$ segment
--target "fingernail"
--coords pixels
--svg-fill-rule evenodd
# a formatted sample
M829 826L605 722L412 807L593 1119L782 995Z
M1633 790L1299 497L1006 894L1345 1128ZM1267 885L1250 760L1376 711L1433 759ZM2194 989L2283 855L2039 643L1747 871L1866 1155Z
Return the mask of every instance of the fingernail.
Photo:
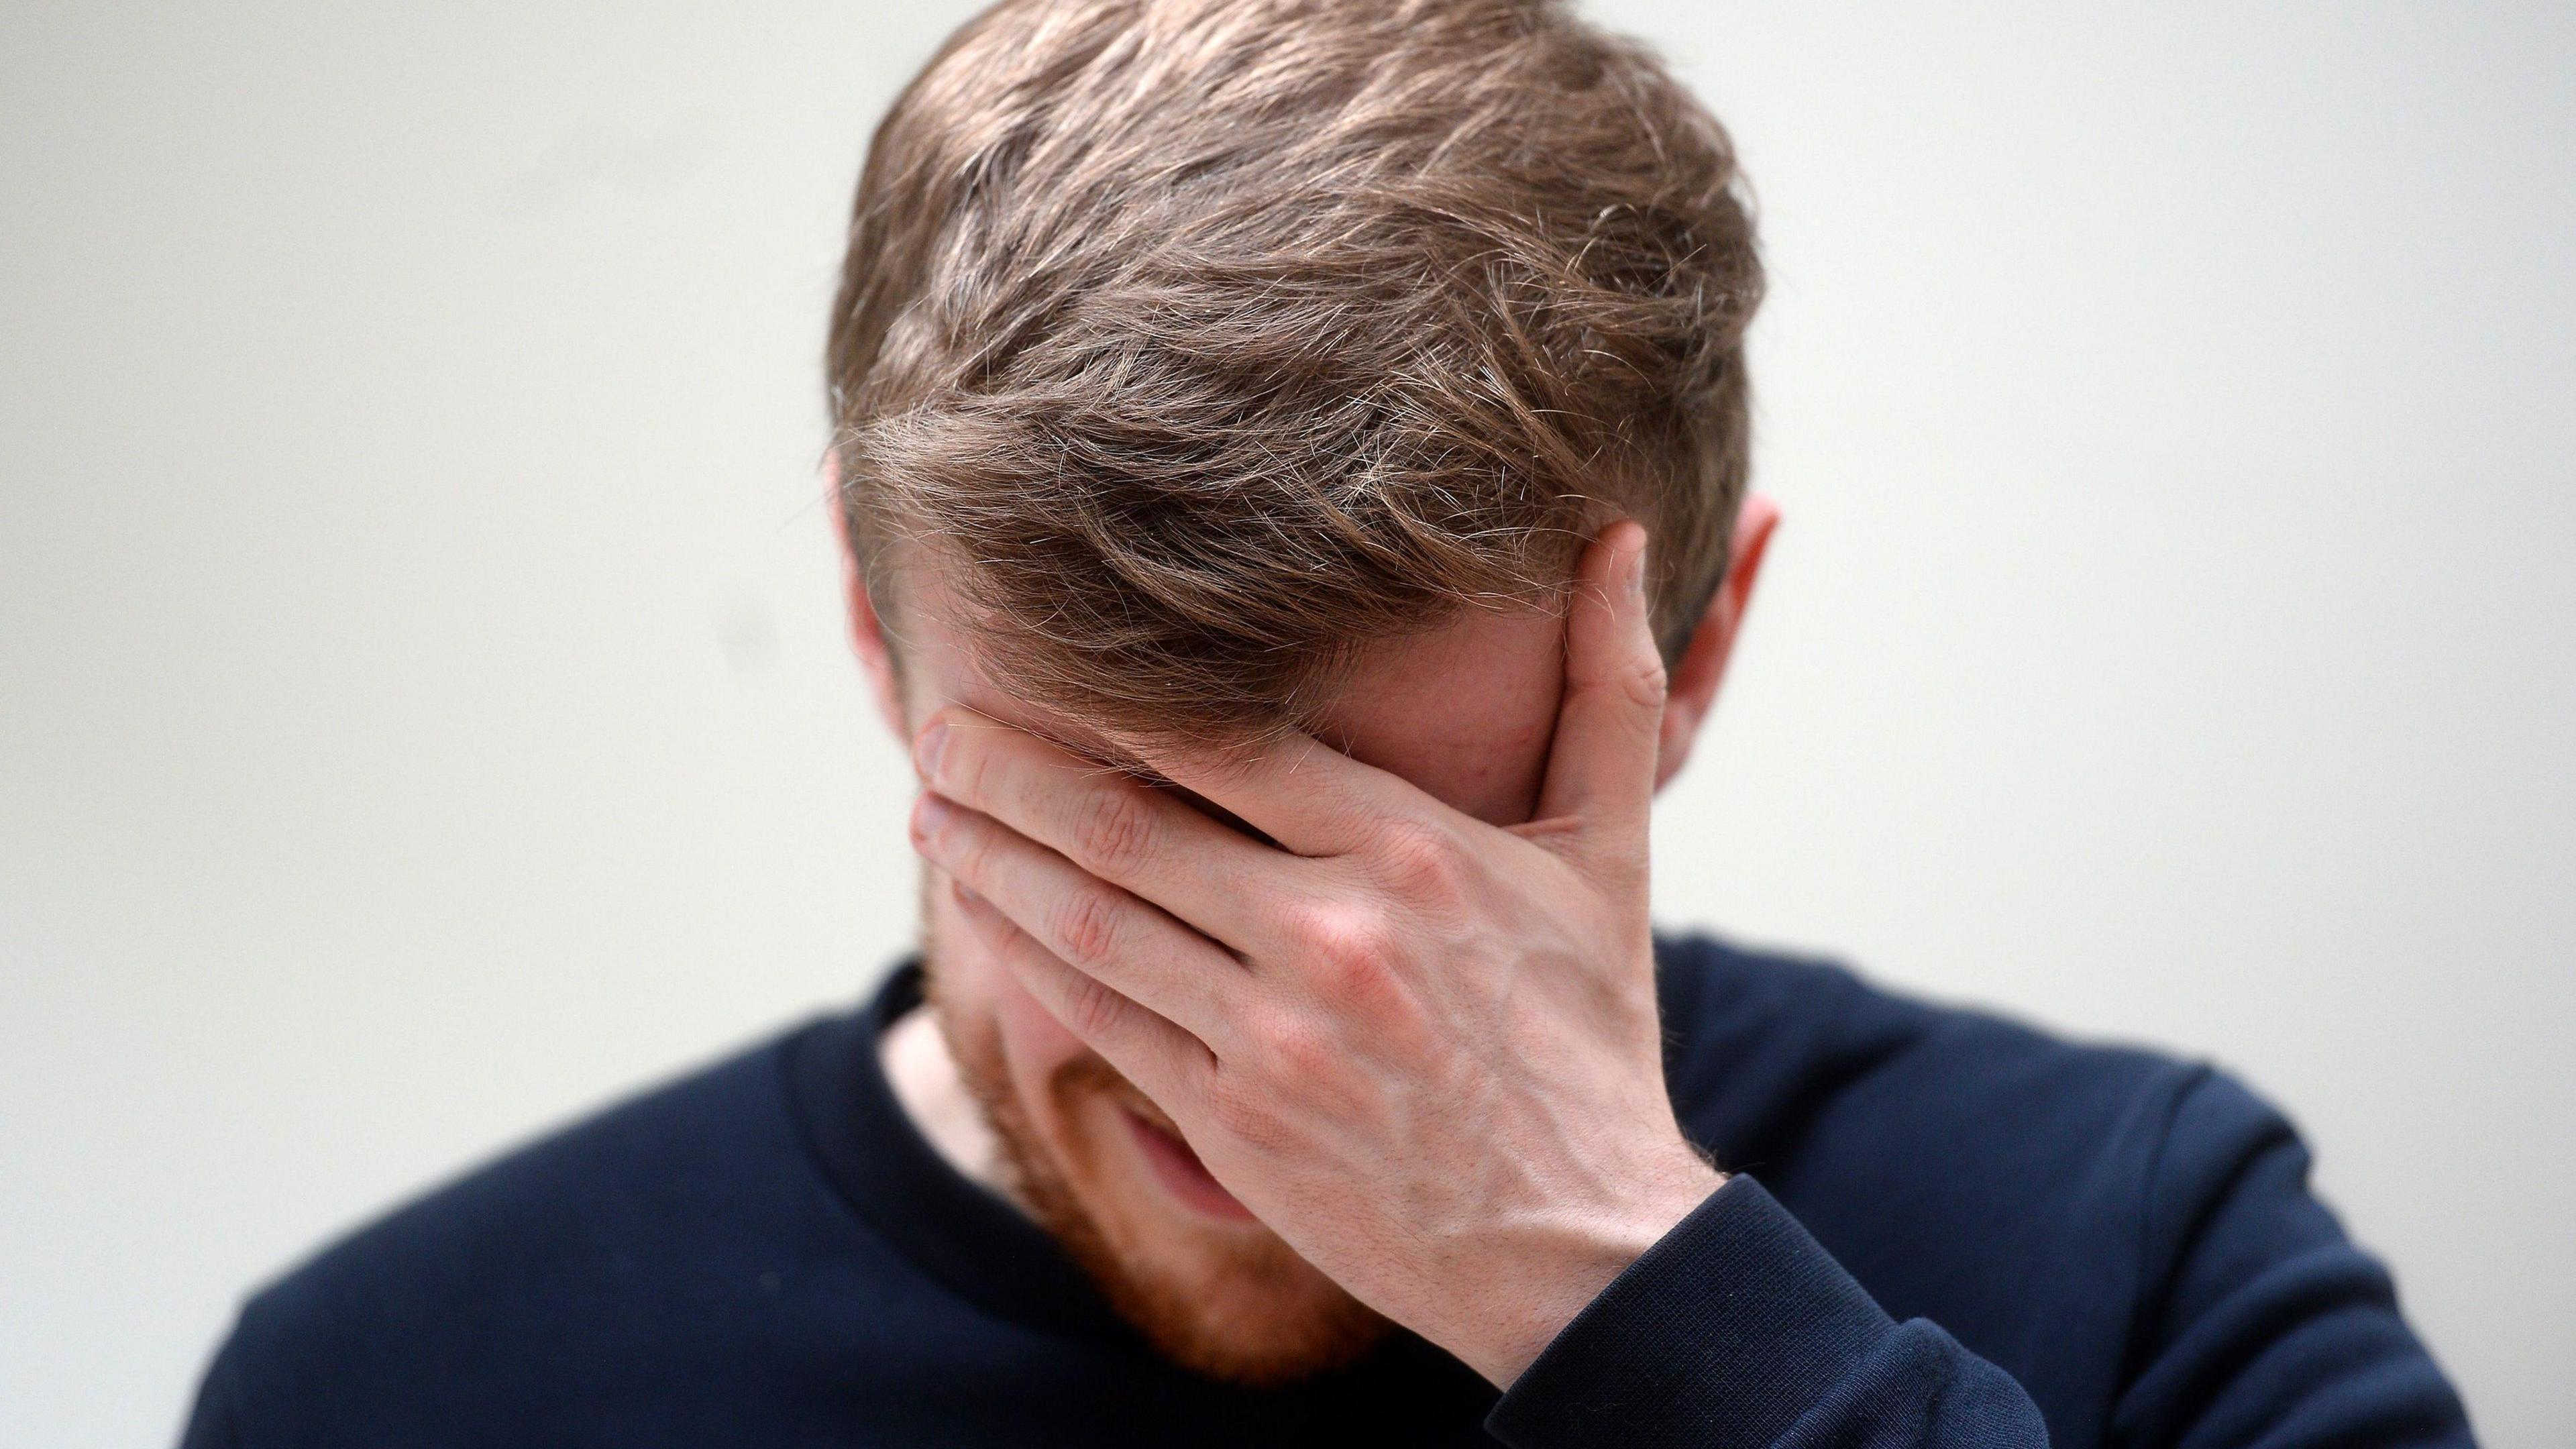
M1644 572L1645 552L1644 542L1641 538L1629 552L1625 565L1629 590L1633 597L1642 600L1645 595L1645 576Z
M950 882L951 889L958 902L963 906L970 908L983 905L983 899L978 893L961 881L952 878Z
M936 845L938 835L954 814L953 807L936 794L925 792L916 802L913 820L913 832L917 844L928 850Z
M945 717L935 719L917 738L914 753L916 768L925 779L935 778L947 740L949 726Z

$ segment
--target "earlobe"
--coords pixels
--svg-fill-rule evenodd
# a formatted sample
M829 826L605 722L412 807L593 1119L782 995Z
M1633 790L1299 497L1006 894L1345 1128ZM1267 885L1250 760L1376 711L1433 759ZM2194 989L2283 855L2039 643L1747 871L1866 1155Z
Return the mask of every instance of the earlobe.
M1680 658L1670 665L1666 705L1659 735L1656 786L1658 790L1676 776L1687 761L1698 734L1713 708L1770 541L1782 516L1777 502L1762 494L1752 494L1741 505L1731 544L1728 570Z

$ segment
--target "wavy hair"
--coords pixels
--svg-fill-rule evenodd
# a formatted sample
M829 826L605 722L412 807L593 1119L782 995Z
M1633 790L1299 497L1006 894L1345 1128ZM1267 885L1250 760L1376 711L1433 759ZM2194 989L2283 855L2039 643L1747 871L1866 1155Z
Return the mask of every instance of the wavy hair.
M1748 396L1741 342L1764 289L1752 218L1726 133L1651 56L1545 0L1005 0L960 29L903 93L875 134L857 192L827 358L845 527L873 598L896 618L903 568L936 560L990 673L1017 694L1113 733L1244 738L1290 720L1358 646L1440 624L1465 607L1554 604L1580 541L1614 513L1646 523L1657 634L1672 658L1719 582L1748 471Z

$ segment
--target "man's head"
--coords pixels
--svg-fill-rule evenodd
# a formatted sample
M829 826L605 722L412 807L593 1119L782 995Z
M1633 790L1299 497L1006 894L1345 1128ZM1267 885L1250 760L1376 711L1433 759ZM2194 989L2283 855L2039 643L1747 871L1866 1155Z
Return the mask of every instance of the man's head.
M1609 519L1633 515L1650 530L1653 613L1672 676L1663 769L1676 768L1713 694L1771 515L1744 507L1748 405L1740 344L1762 282L1725 135L1650 59L1536 0L1008 0L963 29L901 97L877 134L861 181L830 348L835 450L860 642L900 730L957 701L1117 765L1141 739L1252 746L1278 726L1303 727L1472 814L1501 823L1530 815L1561 685L1561 596L1577 549ZM975 950L934 881L925 917L933 996L955 1057L1006 1146L1021 1195L1167 1353L1205 1371L1256 1381L1292 1377L1349 1356L1379 1331L1375 1319L1224 1199L1155 1111Z

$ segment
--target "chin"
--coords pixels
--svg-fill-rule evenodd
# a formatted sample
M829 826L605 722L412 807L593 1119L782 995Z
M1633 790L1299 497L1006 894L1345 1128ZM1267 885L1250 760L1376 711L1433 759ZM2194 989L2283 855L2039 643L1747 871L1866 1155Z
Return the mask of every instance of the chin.
M1096 1283L1112 1307L1168 1359L1201 1375L1251 1386L1276 1387L1346 1366L1383 1339L1392 1326L1316 1269L1214 1182L1161 1112L1100 1058L1087 1053L1054 1066L1025 1093L1014 1083L997 1030L969 1031L944 1010L940 1022L965 1081L997 1133L1015 1197Z
M1042 1218L1125 1317L1171 1360L1211 1378L1274 1387L1347 1365L1380 1340L1390 1327L1225 1194L1156 1111L1121 1080L1116 1085L1079 1088L1061 1105L1064 1128L1060 1184L1073 1211L1048 1210Z

